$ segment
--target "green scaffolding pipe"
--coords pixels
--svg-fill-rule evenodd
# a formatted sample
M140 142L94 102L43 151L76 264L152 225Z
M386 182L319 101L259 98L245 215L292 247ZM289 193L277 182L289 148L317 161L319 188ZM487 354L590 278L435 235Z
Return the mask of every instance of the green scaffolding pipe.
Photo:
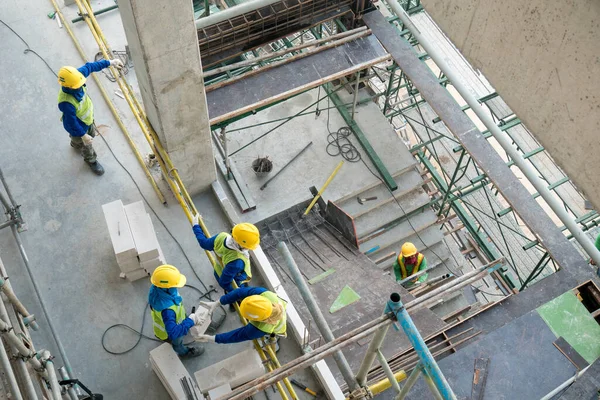
M96 11L94 11L94 16L99 15L118 8L118 5L114 4L116 5L112 5L105 8L100 9ZM84 16L80 16L73 19L72 18L72 23L74 23L79 22L84 20Z
M596 217L597 213L596 211L592 211L578 218L574 221L583 225L582 230L586 231L596 226L600 223L600 219L594 219L594 217ZM539 241L535 240L536 241L531 241L523 246L523 249L527 250L539 244ZM565 231L567 229L564 225L559 228L561 231ZM573 235L566 236L569 240L573 238ZM588 220L593 219L591 222ZM586 225L589 223L590 226Z
M479 103L484 103L498 96L499 95L495 92L490 94L489 94L478 99ZM437 117L432 120L433 123L437 123L441 121L441 117ZM466 105L460 108L463 111L470 109L470 105Z
M565 177L548 186L548 190L553 190L559 186L567 182L569 182L569 177ZM507 214L512 211L512 207L509 207L503 210L502 210L497 213L498 216L501 217ZM534 199L539 197L541 195L537 192L532 195Z
M503 132L516 126L522 123L520 119L515 117L510 120L503 125L498 128ZM485 131L481 132L484 138L488 138L492 136L488 129ZM453 149L453 152L457 152L462 150L462 146L458 146Z

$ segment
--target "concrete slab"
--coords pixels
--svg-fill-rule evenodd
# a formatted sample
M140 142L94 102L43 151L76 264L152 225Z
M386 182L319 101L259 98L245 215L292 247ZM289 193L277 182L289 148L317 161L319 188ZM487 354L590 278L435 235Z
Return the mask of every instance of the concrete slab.
M225 384L229 384L231 388L235 388L264 374L265 372L262 362L258 354L252 347L250 343L247 343L250 347L243 351L195 373L195 377L202 392L206 393L211 390Z

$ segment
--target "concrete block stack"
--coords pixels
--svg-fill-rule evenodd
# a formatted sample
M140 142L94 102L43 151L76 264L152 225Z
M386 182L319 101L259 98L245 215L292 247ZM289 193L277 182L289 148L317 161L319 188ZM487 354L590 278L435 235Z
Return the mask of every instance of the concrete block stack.
M150 216L146 211L142 201L135 202L124 206L120 199L102 206L117 262L121 271L129 281L134 281L151 275L155 268L165 263L165 258L158 242Z
M257 352L251 346L249 348L235 355L196 372L194 375L199 387L203 394L207 394L210 391L226 384L233 389L265 374L265 369Z
M177 355L174 351L171 344L165 343L160 346L150 351L150 361L152 368L163 384L172 399L179 400L184 400L190 398L186 394L181 382L181 379L187 380L189 389L192 393L192 398L203 398L198 387Z

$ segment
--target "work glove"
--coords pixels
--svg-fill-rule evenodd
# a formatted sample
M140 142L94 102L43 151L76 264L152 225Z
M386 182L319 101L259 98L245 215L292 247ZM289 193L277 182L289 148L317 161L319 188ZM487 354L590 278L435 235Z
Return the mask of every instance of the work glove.
M199 225L199 221L201 217L201 215L197 214L195 214L192 218L192 224L193 226L198 225Z
M206 343L210 342L214 343L215 341L215 336L203 334L195 337L195 341L197 342L201 342Z
M188 315L188 319L189 317L194 323L194 325L200 325L204 323L206 318L205 318L201 315L196 313L192 313Z
M110 66L114 67L118 70L120 70L125 67L122 61L118 59L111 59L113 60L109 60L110 64Z
M86 133L82 137L83 144L86 146L91 146L92 144L93 139L90 135Z

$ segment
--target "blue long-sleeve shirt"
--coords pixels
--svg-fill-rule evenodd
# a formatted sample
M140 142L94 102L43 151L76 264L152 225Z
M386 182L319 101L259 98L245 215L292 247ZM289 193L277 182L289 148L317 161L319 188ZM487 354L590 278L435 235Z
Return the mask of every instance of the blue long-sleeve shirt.
M181 337L185 336L194 323L188 316L178 325L176 321L176 312L169 308L170 307L180 305L182 304L182 299L178 292L177 288L171 288L167 289L161 288L151 285L148 296L148 303L153 310L160 311L166 331L170 340L174 340Z
M67 102L62 102L57 105L59 109L63 114L62 120L64 129L73 137L80 137L86 134L90 126L87 125L76 116L76 108L71 104ZM100 61L87 63L77 70L87 78L92 73L101 71L101 70L110 66L110 62L107 60L102 60ZM63 92L70 94L75 97L77 101L82 101L84 94L83 86L77 89L73 89L62 87Z
M225 291L230 292L233 290L232 283L235 280L238 285L248 279L247 275L245 272L245 264L241 259L237 259L225 265L220 277L215 272L215 277L218 283ZM200 246L205 250L214 251L214 245L217 235L207 238L204 234L201 227L198 225L194 225L193 230Z
M194 322L187 316L180 324L177 324L176 319L176 313L171 309L166 309L161 311L162 316L166 331L170 340L174 340L180 337L186 336L190 328L194 326Z
M218 334L215 337L215 342L221 344L236 343L261 338L267 334L251 324L247 324L246 326L224 333ZM259 295L268 290L261 287L241 287L226 294L220 298L220 303L224 305L230 304L242 300L247 297L253 295Z

